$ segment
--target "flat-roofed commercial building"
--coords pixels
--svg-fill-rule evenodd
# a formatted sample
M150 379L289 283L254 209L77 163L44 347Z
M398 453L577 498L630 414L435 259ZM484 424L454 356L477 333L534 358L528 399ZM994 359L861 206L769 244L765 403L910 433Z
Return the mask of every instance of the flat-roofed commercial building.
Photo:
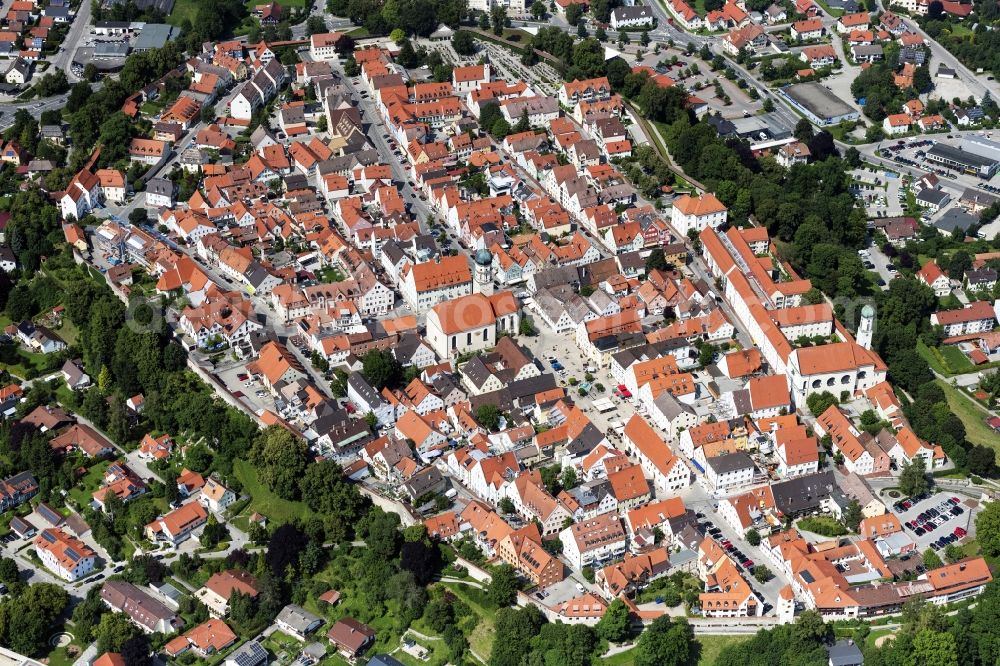
M941 143L937 143L927 151L926 156L928 160L951 169L986 179L990 178L995 174L1000 163L996 160L961 148Z

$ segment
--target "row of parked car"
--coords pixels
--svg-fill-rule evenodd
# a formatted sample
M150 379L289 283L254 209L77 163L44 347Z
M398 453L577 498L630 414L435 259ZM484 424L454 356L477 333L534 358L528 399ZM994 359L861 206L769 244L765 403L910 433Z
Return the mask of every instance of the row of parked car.
M918 536L931 532L943 526L953 518L964 514L965 509L959 506L961 500L957 497L951 497L937 505L922 512L914 519L906 522L906 526Z
M705 532L723 548L730 557L735 562L749 574L751 573L754 566L754 561L741 552L732 542L724 537L721 530L708 520L701 520L700 523Z
M935 550L939 550L947 546L960 540L965 537L967 533L965 529L957 526L952 533L941 537L930 544L930 547Z

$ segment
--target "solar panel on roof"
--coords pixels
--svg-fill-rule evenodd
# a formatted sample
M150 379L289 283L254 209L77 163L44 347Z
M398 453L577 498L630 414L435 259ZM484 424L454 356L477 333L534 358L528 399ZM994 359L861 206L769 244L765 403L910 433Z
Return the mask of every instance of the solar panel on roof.
M67 547L65 550L66 555L74 562L78 562L81 558L80 554L78 554L72 547Z
M49 543L55 543L56 539L54 535L50 532L46 531L41 534L43 539Z
M38 513L49 522L53 524L57 524L61 523L63 519L62 516L44 504L40 504L37 509Z

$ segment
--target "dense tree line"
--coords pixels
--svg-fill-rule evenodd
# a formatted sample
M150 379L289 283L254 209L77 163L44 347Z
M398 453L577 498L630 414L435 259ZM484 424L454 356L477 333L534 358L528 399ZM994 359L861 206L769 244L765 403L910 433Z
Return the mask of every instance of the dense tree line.
M327 11L337 16L349 17L355 24L362 25L372 34L387 35L395 29L402 29L406 34L427 37L442 23L452 28L458 28L468 10L466 0L327 0Z
M777 664L800 666L822 666L828 663L828 655L825 645L832 635L830 628L815 611L806 611L799 616L795 624L778 626L770 630L762 630L748 641L724 648L715 662L715 666L770 666Z
M0 604L0 644L24 655L34 655L46 653L53 623L62 612L69 600L67 592L61 586L45 583L37 583L6 597Z
M863 243L866 232L866 217L849 191L851 181L845 162L836 155L828 132L817 133L809 141L811 153L826 157L807 165L799 165L787 170L768 159L755 159L745 142L721 140L707 123L692 124L685 114L667 127L666 138L672 157L689 175L705 184L729 209L730 223L743 224L750 218L766 227L773 238L781 245L783 258L829 296L855 297L869 292L863 265L855 251Z

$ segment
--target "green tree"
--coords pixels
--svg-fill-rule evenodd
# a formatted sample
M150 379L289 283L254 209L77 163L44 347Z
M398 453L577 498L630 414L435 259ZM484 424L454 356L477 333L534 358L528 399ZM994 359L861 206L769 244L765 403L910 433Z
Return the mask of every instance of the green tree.
M959 662L955 638L953 634L946 632L937 632L926 629L917 633L913 638L912 663L919 664L923 666L958 666Z
M575 3L567 7L565 11L566 21L572 26L576 26L582 17L584 10L583 5Z
M851 531L856 532L858 531L860 523L863 518L862 508L859 501L856 499L851 499L844 511L844 523Z
M922 559L923 565L929 569L933 569L941 567L944 563L933 549L929 548L923 552Z
M401 44L406 37L406 32L399 28L395 28L390 34L390 38L396 45Z
M903 465L901 471L899 482L899 487L901 492L910 497L922 494L928 490L930 486L923 458L919 457L915 457L912 461Z
M685 618L675 621L669 616L665 615L658 618L640 635L635 652L635 658L633 662L635 666L683 666L688 663L692 655L694 637L692 628Z
M828 391L824 391L820 393L813 393L808 396L806 402L809 409L812 414L817 417L823 413L831 406L839 404L839 399Z
M607 641L619 643L628 639L631 634L631 620L630 611L621 599L615 599L611 603L595 627L598 636Z
M964 279L965 272L972 268L972 259L969 253L964 250L958 250L952 255L947 268L949 278L960 281Z
M11 558L0 558L0 583L3 583L9 586L17 582L19 578L19 572L16 562Z
M991 502L986 504L975 518L976 538L982 549L984 555L993 559L1000 556L1000 502Z
M265 486L284 499L298 499L300 491L300 480L306 472L308 449L306 442L279 425L269 427L260 433L252 449L250 458L257 470L259 479Z
M452 45L456 52L461 55L470 56L476 52L476 46L472 33L462 30L457 30L452 39Z
M402 373L402 369L399 363L389 351L381 350L371 350L362 357L362 374L371 386L377 390L389 387L393 387L397 384Z
M545 4L539 0L535 0L530 7L530 11L533 18L537 21L543 18L546 12Z
M758 531L754 529L749 529L745 534L745 538L750 546L757 547L761 542L761 537Z
M771 579L773 575L769 568L765 564L760 564L753 567L753 571L752 572L755 579L762 584Z
M126 613L107 613L102 616L95 633L98 653L111 652L119 652L126 641L138 635L140 631Z
M496 405L486 403L479 406L474 413L476 421L483 427L490 431L494 431L498 428L501 415L500 411Z
M491 572L491 579L487 589L487 595L491 602L498 607L510 606L514 602L519 587L517 578L517 574L514 568L508 564L502 564L493 568Z

